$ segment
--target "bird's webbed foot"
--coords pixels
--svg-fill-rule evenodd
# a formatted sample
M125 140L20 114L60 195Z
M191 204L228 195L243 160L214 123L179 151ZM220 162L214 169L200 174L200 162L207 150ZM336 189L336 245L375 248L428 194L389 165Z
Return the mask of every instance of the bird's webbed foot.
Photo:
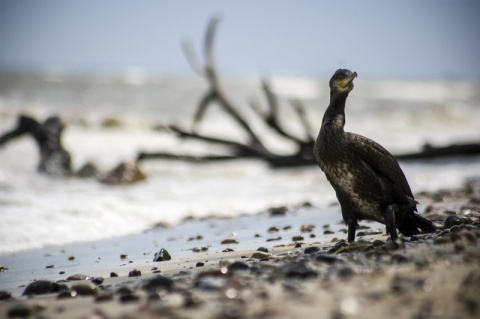
M356 220L348 222L348 242L350 243L355 241L356 232L358 225L357 221Z
M394 205L390 205L386 208L385 213L385 221L387 233L390 234L391 240L396 243L397 243L398 239L398 235L395 222L394 213Z

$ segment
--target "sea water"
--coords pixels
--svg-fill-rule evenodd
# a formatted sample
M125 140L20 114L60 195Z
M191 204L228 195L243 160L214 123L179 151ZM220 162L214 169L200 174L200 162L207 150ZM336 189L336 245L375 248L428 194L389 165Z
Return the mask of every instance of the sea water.
M315 166L285 169L272 169L266 163L256 160L240 160L218 163L191 163L169 160L152 160L141 162L139 166L148 177L146 181L127 186L111 186L102 184L94 179L54 178L37 173L38 151L32 137L24 136L0 147L0 254L45 246L102 239L141 232L159 222L177 223L189 216L196 218L208 216L236 216L261 212L273 206L293 207L308 202L322 209L336 203L335 194L319 168ZM74 168L78 169L87 162L93 162L104 172L123 162L134 161L139 151L156 151L198 155L207 154L229 154L223 147L200 142L178 139L170 132L156 130L160 126L175 124L189 131L198 103L209 87L199 78L177 77L68 76L61 74L37 75L0 75L0 134L14 128L19 114L27 114L41 121L54 114L60 115L67 125L63 138L64 145L72 155ZM427 81L369 81L358 79L347 103L345 129L372 138L395 154L420 150L424 143L440 146L458 142L480 142L480 84L467 82ZM300 137L306 134L291 105L291 100L299 100L305 107L311 127L309 134L316 136L329 96L327 81L313 78L275 77L269 80L279 100L280 120L286 130ZM480 176L480 157L474 157L400 162L414 193L458 186L467 178ZM249 104L253 101L267 110L266 102L259 80L254 78L238 78L221 81L226 93L268 148L276 153L287 154L294 151L294 144L275 135L256 117ZM199 133L245 142L249 138L218 104L211 104L197 128Z

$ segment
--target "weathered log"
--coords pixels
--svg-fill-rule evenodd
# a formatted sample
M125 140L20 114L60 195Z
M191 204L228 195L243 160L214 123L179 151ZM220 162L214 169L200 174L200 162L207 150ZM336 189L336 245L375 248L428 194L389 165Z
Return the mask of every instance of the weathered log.
M441 147L433 146L429 144L425 144L422 150L418 152L407 153L398 155L395 156L399 160L427 159L436 158L455 156L461 156L480 155L480 144L474 143L467 143L465 144L454 144L446 146Z

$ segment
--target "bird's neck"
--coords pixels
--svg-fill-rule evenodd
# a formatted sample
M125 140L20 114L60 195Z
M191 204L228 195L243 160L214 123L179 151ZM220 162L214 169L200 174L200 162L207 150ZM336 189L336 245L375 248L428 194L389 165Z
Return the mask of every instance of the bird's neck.
M332 92L330 94L330 103L324 115L322 123L322 127L330 127L339 130L343 131L345 123L345 108L346 100L348 96L348 93L340 94L336 94Z

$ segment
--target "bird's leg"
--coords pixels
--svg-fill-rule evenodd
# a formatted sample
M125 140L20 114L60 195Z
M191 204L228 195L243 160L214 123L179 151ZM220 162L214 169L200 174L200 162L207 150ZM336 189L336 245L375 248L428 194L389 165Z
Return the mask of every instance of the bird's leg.
M397 233L395 221L394 216L394 209L395 205L388 205L385 211L385 221L387 233L390 234L391 238L393 242L397 242L398 238L398 233Z
M357 230L358 225L356 220L348 222L348 242L354 242L356 233L356 228Z

